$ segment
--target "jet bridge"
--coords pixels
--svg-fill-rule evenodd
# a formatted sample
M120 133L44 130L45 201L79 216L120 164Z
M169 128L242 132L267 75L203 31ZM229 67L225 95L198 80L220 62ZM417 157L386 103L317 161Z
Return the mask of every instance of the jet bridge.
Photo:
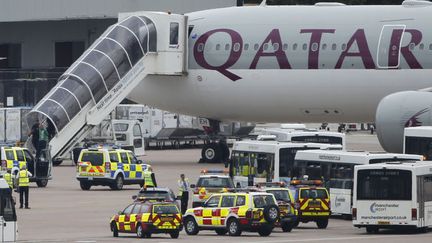
M30 128L36 121L45 122L55 129L55 134L49 143L51 157L57 159L65 157L75 144L80 141L97 125L141 82L146 82L146 76L150 74L165 75L183 75L186 70L186 50L187 44L186 31L187 16L156 12L139 12L119 15L119 22L109 27L59 79L57 85L32 109L27 118Z

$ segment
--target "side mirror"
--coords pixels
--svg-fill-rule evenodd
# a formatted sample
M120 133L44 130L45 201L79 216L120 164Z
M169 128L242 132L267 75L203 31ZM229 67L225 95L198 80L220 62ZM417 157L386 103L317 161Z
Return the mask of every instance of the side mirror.
M137 162L135 163L139 164L143 164L143 161L141 160L137 160Z
M194 184L192 184L191 183L190 188L195 188L197 186Z
M139 197L137 195L133 195L132 198L134 200L135 200Z

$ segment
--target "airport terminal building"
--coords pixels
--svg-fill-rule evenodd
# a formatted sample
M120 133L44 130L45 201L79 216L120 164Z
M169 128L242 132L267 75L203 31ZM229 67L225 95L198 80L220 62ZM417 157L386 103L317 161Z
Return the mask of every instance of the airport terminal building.
M181 14L200 10L242 5L243 0L101 0L0 0L0 107L23 106L33 106L54 86L59 76L111 25L117 22L118 13L123 12L148 11L168 11Z

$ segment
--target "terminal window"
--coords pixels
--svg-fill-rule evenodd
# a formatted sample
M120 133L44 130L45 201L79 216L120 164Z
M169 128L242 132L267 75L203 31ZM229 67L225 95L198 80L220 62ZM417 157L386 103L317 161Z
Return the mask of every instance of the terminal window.
M73 42L56 42L55 45L55 66L58 67L69 67L84 51L85 46L84 42L80 41L77 41Z
M21 68L21 44L0 44L0 68Z

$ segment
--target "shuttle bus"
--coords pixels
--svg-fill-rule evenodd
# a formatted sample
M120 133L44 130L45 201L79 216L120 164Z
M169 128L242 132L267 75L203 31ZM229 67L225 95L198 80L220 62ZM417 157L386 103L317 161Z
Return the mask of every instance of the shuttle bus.
M432 225L432 163L428 161L416 162L409 162L390 162L378 164L356 166L354 172L354 186L353 207L353 225L360 228L364 227L368 233L376 233L382 228L409 228L425 230Z
M12 197L12 191L5 180L2 177L0 180L0 242L17 242L17 231L18 233L17 224L17 218L15 208L15 203Z
M350 218L351 216L353 181L353 173L355 165L359 165L372 164L393 161L402 161L406 160L415 161L422 160L422 155L399 154L376 152L359 152L337 151L311 150L306 151L300 151L296 154L294 162L289 172L290 176L298 178L308 175L310 180L323 180L325 186L329 191L330 195L331 209L333 215L341 215L345 218Z
M300 150L317 149L342 149L342 146L338 144L334 145L330 144L310 143L276 142L278 141L261 141L252 140L248 141L239 141L234 143L230 160L230 174L233 179L236 186L246 187L255 185L256 183L265 182L273 182L284 181L289 183L291 177L288 173L289 169L292 168L296 152Z
M274 135L276 141L285 142L294 142L315 143L338 144L340 144L343 148L344 151L346 148L345 135L344 133L324 131L322 130L309 130L305 129L301 130L294 129L274 128L268 128L263 131L263 135Z
M423 155L425 160L432 160L432 126L421 126L417 127L409 127L404 129L404 147L403 149L404 153L414 154L418 154Z

